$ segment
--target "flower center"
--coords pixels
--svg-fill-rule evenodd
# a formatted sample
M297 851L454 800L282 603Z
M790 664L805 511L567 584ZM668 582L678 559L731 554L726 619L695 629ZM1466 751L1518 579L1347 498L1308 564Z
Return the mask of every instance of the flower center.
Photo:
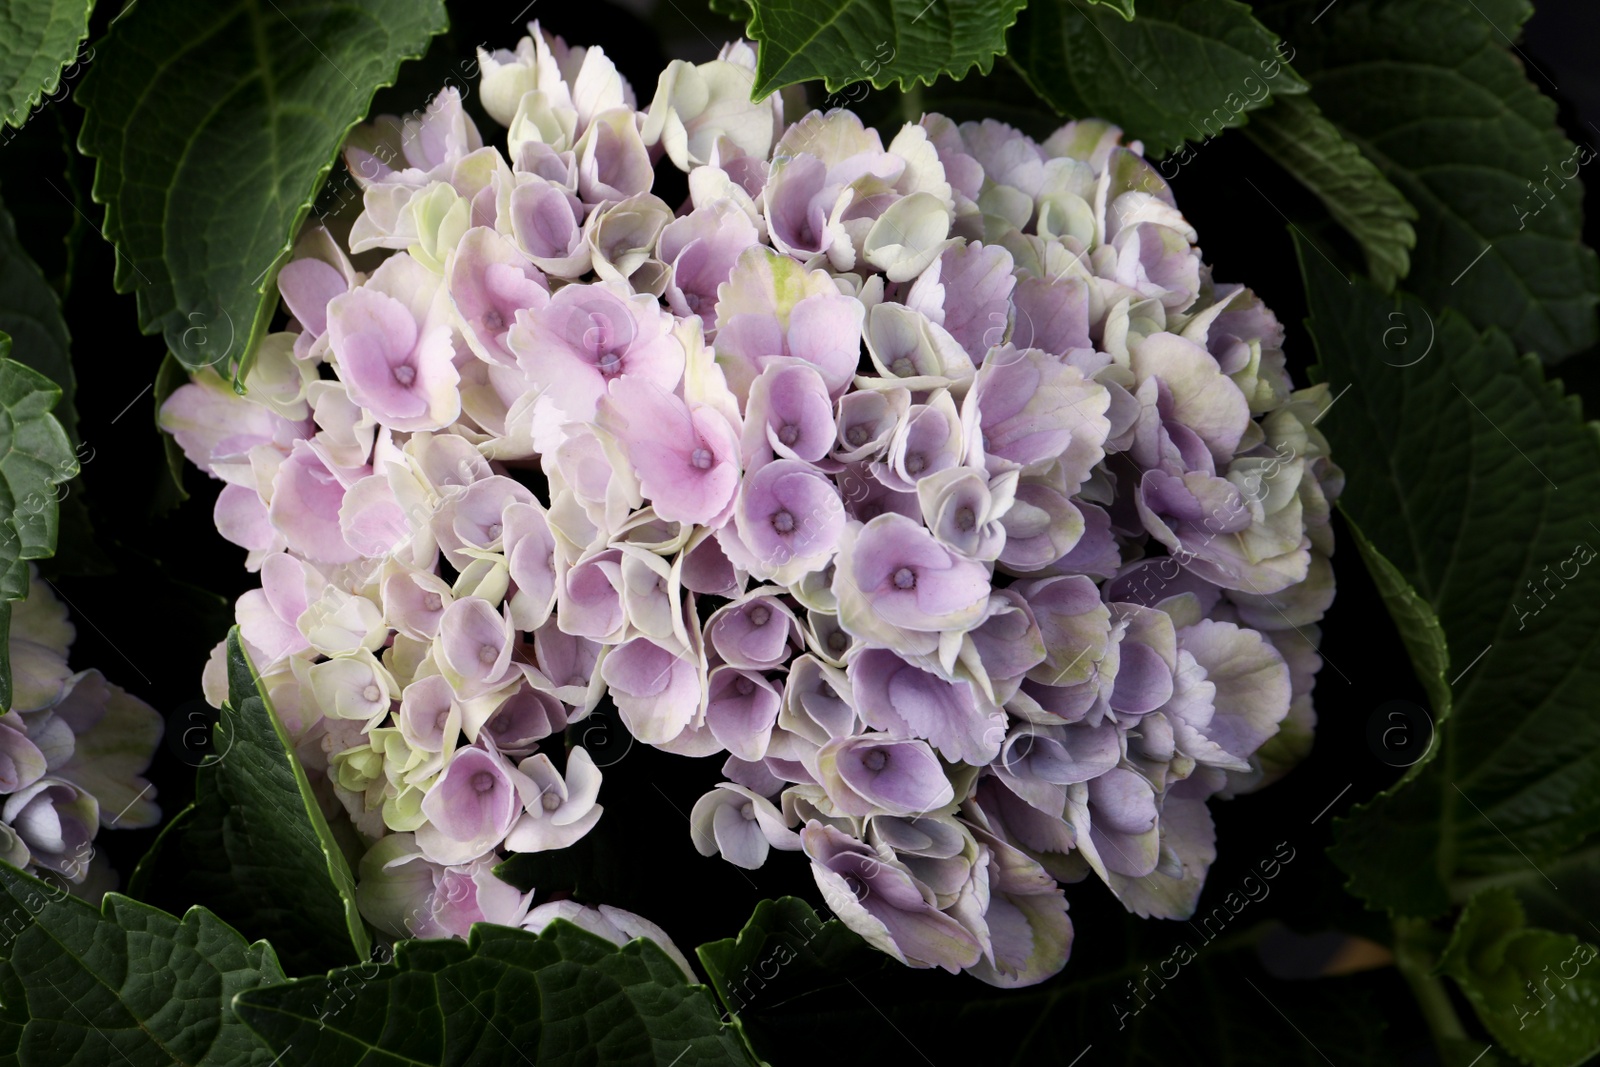
M911 474L917 474L923 471L926 466L926 459L921 453L912 453L906 457L904 465L907 472Z
M608 351L601 354L598 361L598 368L602 376L609 378L619 375L622 370L622 359L617 353Z
M795 526L794 516L787 510L781 510L771 516L771 522L774 529L781 534L787 534L793 531Z
M781 443L787 446L793 446L800 436L800 428L796 425L792 423L785 423L778 431L777 435Z
M835 631L827 637L827 644L830 650L835 653L841 653L848 649L849 645L849 637L842 631Z
M755 687L753 682L747 677L741 676L736 679L734 686L735 691L741 696L747 696L752 693Z
M424 595L422 602L425 611L431 613L441 611L443 604L442 597L439 593L431 592Z
M489 644L482 644L480 648L478 655L480 662L486 665L491 664L496 660L499 654L499 650L493 645Z
M541 805L544 810L548 812L552 812L556 810L561 806L562 802L561 798L555 794L546 792L541 799Z
M494 787L494 777L489 771L478 771L471 777L471 786L479 794L490 792Z
M491 308L482 315L482 322L485 327L492 331L498 331L505 327L505 321L503 316L497 309Z
M381 695L381 691L376 684L369 684L362 691L363 698L369 703L378 701Z
M569 679L567 684L570 686L587 687L588 683L588 679L580 673L574 673Z
M962 507L956 512L955 520L958 529L964 532L972 531L976 525L974 510L969 507Z
M486 529L487 539L492 540L497 538L501 535L502 529L502 525L498 522L493 522L488 525Z
M847 442L853 446L859 447L865 443L869 438L869 433L867 428L863 425L855 425L847 429L845 435Z
M895 571L892 576L893 585L899 590L908 590L914 588L916 584L916 574L911 568L903 566Z
M416 369L409 364L401 364L394 367L392 373L395 380L402 386L409 387L414 382L416 375Z
M751 608L747 615L749 620L752 625L758 627L763 626L770 620L771 614L771 609L762 604L757 604Z
M888 761L888 753L880 748L870 749L863 757L862 762L868 771L876 772L881 771L886 765Z
M713 461L713 456L709 449L701 447L695 449L690 456L691 465L695 468L703 471L711 468Z
M903 356L893 361L890 368L897 377L909 377L914 374L915 369L909 357Z
M744 820L752 822L755 818L755 811L751 802L747 801L739 809L740 813Z

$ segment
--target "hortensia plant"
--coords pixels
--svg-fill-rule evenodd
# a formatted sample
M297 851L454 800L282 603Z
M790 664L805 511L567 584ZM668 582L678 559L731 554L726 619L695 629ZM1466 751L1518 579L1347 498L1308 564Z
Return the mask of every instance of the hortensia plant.
M1033 985L1063 968L1075 937L1062 884L1093 875L1139 916L1190 916L1218 847L1207 802L1268 785L1309 748L1318 657L1308 633L1332 601L1330 503L1343 480L1316 425L1327 387L1294 388L1285 369L1282 326L1249 288L1214 280L1165 181L1114 125L1072 121L1040 143L999 122L959 123L931 112L884 140L844 108L786 118L779 96L750 98L756 50L739 41L699 66L675 61L643 104L600 47L576 48L533 25L514 50L480 54L481 100L506 137L488 144L452 87L412 119L382 117L352 134L344 157L363 194L346 247L314 225L278 275L289 328L266 336L239 393L213 372L173 391L160 416L190 459L222 482L215 522L262 580L236 604L239 635L303 765L363 841L356 895L365 919L390 936L466 936L473 921L541 926L551 912L491 873L506 853L566 849L607 818L602 770L562 733L609 698L633 738L687 758L722 757L725 778L689 814L693 847L753 870L775 849L804 852L826 906L872 946L910 966L965 970L994 986ZM687 172L689 201L673 206L653 193L656 159ZM226 646L218 646L206 686L213 704L227 699Z

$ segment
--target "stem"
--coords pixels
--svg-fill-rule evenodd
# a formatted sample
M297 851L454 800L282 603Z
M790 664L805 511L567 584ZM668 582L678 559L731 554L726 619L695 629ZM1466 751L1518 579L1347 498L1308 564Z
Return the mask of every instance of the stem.
M911 88L902 94L901 109L904 121L911 123L917 123L921 118L923 111L923 85L919 82L914 82Z
M1448 1044L1469 1039L1442 980L1433 973L1436 962L1435 947L1441 938L1426 921L1396 918L1393 925L1396 933L1395 953L1396 965L1412 990L1443 1059Z

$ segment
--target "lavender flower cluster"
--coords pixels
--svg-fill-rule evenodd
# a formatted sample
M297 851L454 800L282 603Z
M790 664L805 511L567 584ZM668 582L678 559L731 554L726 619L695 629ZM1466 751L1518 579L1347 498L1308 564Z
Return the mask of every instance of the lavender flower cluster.
M115 874L92 845L99 828L147 828L160 821L154 787L143 778L165 727L159 714L146 703L107 681L99 670L71 671L67 657L76 633L65 609L31 565L28 597L12 606L8 650L13 685L11 705L0 718L0 859L32 873L58 875L78 893L92 898L115 886Z
M209 372L172 394L162 417L192 460L224 481L215 520L263 578L237 605L241 635L302 755L372 847L361 869L362 909L393 934L463 934L473 920L534 924L528 898L491 875L502 852L566 848L601 819L601 772L586 750L556 741L608 697L636 740L690 757L725 753L725 781L693 807L698 850L754 869L775 849L804 851L828 907L872 944L909 965L968 971L993 985L1030 985L1062 968L1073 936L1060 883L1095 875L1138 914L1179 918L1191 910L1216 849L1206 800L1262 786L1310 747L1315 625L1331 600L1329 504L1341 480L1315 424L1326 390L1291 391L1277 320L1248 289L1214 282L1165 182L1113 126L1071 122L1041 144L998 122L961 124L931 113L884 141L849 111L812 112L786 126L780 97L750 102L755 52L741 41L707 64L671 63L645 110L600 48L573 48L534 25L514 52L480 53L484 109L507 129L506 153L487 145L451 90L411 119L382 118L352 137L345 160L365 192L346 244L313 226L278 278L290 325L264 339L241 397ZM687 173L688 201L675 207L650 192L667 165ZM207 681L220 702L220 654Z

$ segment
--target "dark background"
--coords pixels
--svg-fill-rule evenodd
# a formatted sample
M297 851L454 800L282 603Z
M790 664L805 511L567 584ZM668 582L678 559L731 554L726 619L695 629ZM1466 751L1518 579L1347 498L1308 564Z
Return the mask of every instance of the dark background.
M231 622L231 601L257 583L243 568L244 553L217 535L210 516L219 484L186 467L187 500L176 505L154 421L153 383L165 351L161 338L139 335L134 297L112 292L113 251L96 231L102 210L91 200L92 163L69 153L82 113L64 99L48 107L0 151L0 187L26 247L61 291L73 340L81 437L93 451L74 490L93 518L94 549L48 568L78 627L71 665L97 668L168 716L170 742L204 719L199 680L207 656ZM1323 857L1334 817L1398 777L1369 739L1369 726L1401 702L1427 707L1396 634L1352 545L1344 538L1335 559L1340 594L1323 626L1325 665L1317 685L1318 733L1313 755L1285 780L1258 795L1215 805L1220 853L1200 908L1204 912L1283 842L1296 851L1268 898L1241 918L1240 930L1270 918L1305 933L1335 929L1381 937L1386 925L1342 891L1343 876ZM691 848L685 813L719 775L720 759L689 761L630 744L619 725L578 727L607 774L602 800L608 810L590 860L610 902L634 908L663 925L682 948L734 934L760 898L789 892L821 904L802 857L780 853L750 877L718 859L703 859ZM1205 146L1178 174L1173 189L1220 281L1243 281L1259 292L1287 327L1290 366L1302 383L1314 353L1302 326L1306 303L1283 215L1305 224L1349 263L1355 253L1338 232L1316 227L1319 205L1241 135L1228 134ZM773 1026L796 1063L849 1046L846 1063L875 1049L908 1062L969 1043L998 1052L1022 1037L953 1032L913 1042L861 1006L861 1000L897 1019L949 1012L993 992L970 978L894 970L863 976L856 993L836 990L790 1014L828 1025L784 1027L775 1004ZM1092 996L1072 993L1089 976L1164 959L1185 935L1184 924L1132 921L1096 881L1067 888L1078 933L1073 960L1053 988L1077 1007L1046 1012L1029 1048L1058 1052L1062 1063L1092 1045L1086 1065L1118 1057L1120 1041L1110 987ZM526 10L574 44L603 44L647 104L666 58L703 59L738 30L690 0L663 0L646 15L606 3L541 1ZM1535 83L1559 102L1561 123L1575 141L1600 146L1600 70L1591 59L1600 32L1600 6L1576 0L1541 3L1520 45ZM1239 998L1270 1032L1281 1008L1304 1028L1320 994L1312 983L1275 978L1249 959L1228 981L1185 975L1147 1011L1171 1013L1173 1049L1190 1041L1178 1019L1198 1003ZM380 94L378 111L411 111L481 43L509 48L520 34L521 1L453 5L454 29L420 62L406 65L400 85ZM1343 983L1360 983L1361 1027L1388 1027L1383 1041L1388 1062L1434 1062L1413 999L1391 967ZM195 754L172 743L159 751L150 774L168 817L192 796ZM126 878L156 832L106 831L95 842ZM1600 400L1600 374L1590 352L1556 369L1594 417ZM857 106L867 116L896 116L899 97L872 93ZM1293 945L1286 958L1313 969L1328 953L1324 943ZM671 203L682 197L682 179L668 168L656 191ZM1198 1039L1192 1051L1199 1062L1238 1060ZM112 3L96 11L91 42L103 32ZM1586 212L1586 238L1594 246L1592 202ZM1029 1011L1057 1004L1033 997ZM924 101L937 110L939 86Z

